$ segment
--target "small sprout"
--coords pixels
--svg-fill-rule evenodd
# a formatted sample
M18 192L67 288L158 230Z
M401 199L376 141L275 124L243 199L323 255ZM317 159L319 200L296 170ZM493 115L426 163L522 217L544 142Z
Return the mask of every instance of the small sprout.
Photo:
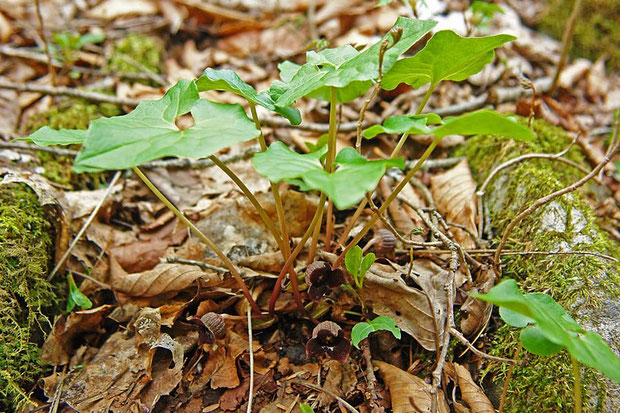
M216 339L219 340L225 338L226 334L225 324L221 315L212 312L208 312L201 317L191 319L190 322L197 325L201 343L205 343L210 344L214 343Z
M317 325L313 330L312 337L306 344L306 353L308 358L317 357L325 355L334 360L341 362L346 362L348 358L351 347L350 341L344 337L344 331L336 323L329 321L324 321Z
M316 261L307 267L306 272L306 281L309 286L309 295L312 300L317 301L331 290L347 282L342 270L338 269L332 269L331 264L323 261Z
M375 253L370 253L363 257L363 250L357 245L348 251L345 257L345 265L347 269L351 274L358 289L362 289L365 275L368 270L375 261Z
M361 322L356 324L352 329L351 336L354 346L359 348L359 343L366 338L373 332L383 330L391 332L397 340L401 338L401 331L393 319L387 316L380 316L367 322Z
M392 232L386 229L380 229L375 232L374 238L377 240L374 243L374 248L376 255L381 256L385 256L391 253L394 249L396 245L396 238Z

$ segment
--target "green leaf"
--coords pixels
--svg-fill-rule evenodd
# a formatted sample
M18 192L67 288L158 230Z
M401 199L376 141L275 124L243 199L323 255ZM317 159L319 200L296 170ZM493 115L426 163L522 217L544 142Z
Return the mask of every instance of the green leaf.
M370 253L366 255L362 261L359 272L360 276L361 277L363 282L363 278L368 270L375 261L376 257L374 253Z
M620 360L597 333L586 331L557 303L550 296L541 293L521 294L515 280L504 280L485 294L471 294L475 297L513 311L535 321L535 325L546 339L555 344L566 348L572 356L582 363L597 369L616 382L620 382ZM526 335L526 340L530 340L527 345L533 345L536 350L534 334L539 333L530 331Z
M461 81L478 72L487 64L491 62L494 56L494 49L517 38L510 35L499 35L475 38L464 38L449 30L444 30L438 32L430 39L425 48L414 56L400 60L384 75L382 87L389 90L396 88L401 83L405 83L417 88L428 83L435 87L441 80Z
M499 6L493 3L487 2L488 1L474 0L471 5L470 8L474 14L478 14L482 16L487 19L492 18L495 13L499 13L504 14L504 10Z
M17 139L18 140L24 140L31 141L39 146L60 145L82 144L86 138L87 130L75 130L63 129L57 130L53 129L48 126L44 126L36 131L28 137Z
M360 96L367 91L378 77L379 71L379 53L382 41L392 35L388 33L379 41L365 51L360 52L349 46L307 53L307 63L300 67L290 62L280 65L281 77L286 83L274 82L271 93L272 97L277 96L276 106L288 106L301 97L308 96L329 100L329 87L337 88L337 98L339 102L348 102ZM412 19L400 17L393 27L399 27L403 30L400 40L391 47L384 55L383 66L384 73L388 71L394 64L397 58L427 33L437 24L433 21Z
M304 403L300 403L299 405L301 413L314 413L314 411L310 405Z
M401 337L401 330L396 325L394 320L387 316L379 316L373 320L357 323L353 328L351 332L351 338L352 342L356 348L359 348L359 343L373 332L381 330L391 331L395 338L400 339Z
M356 279L360 271L360 267L362 262L363 252L361 248L357 244L351 249L349 250L345 256L345 267Z
M259 133L240 105L225 105L200 99L194 81L182 80L175 85L159 100L141 102L135 110L127 115L110 118L102 118L92 121L85 139L83 148L76 158L74 168L77 172L122 169L133 167L152 160L168 156L199 158L206 157L232 144L257 138ZM180 130L175 125L176 118L190 111L196 123L188 129Z
M544 356L552 355L560 351L563 347L547 339L541 331L539 327L533 326L528 326L521 331L520 338L524 348L534 354Z
M69 286L69 293L66 311L71 312L76 305L84 309L89 309L92 307L92 303L90 299L80 291L75 282L72 275L69 273L67 277Z
M274 182L285 180L300 179L307 186L301 190L313 189L323 191L331 198L338 209L348 208L358 203L366 193L374 189L388 167L395 167L404 168L404 162L402 158L370 161L365 159L352 148L343 148L335 159L338 169L332 173L325 172L320 162L321 157L328 148L324 147L320 150L307 154L299 154L291 150L281 142L274 142L265 152L255 154L252 162L259 173Z
M535 324L535 320L525 316L513 311L506 307L500 307L499 312L500 316L505 323L513 327L523 328L531 324Z
M463 135L488 134L508 136L518 140L529 141L535 137L534 133L527 127L515 120L488 109L484 109L456 117L445 118L442 125L434 128L428 127L428 123L437 123L438 116L434 114L398 116L391 116L384 121L384 125L374 125L365 130L363 135L367 138L371 138L381 133L398 134L404 133L415 134L432 134L439 138L449 135Z
M292 125L299 125L301 122L301 115L299 110L289 107L276 107L272 98L267 92L258 93L252 86L244 82L234 71L228 70L216 70L208 67L201 76L195 81L199 92L210 90L222 90L231 92L241 96L253 103L264 107L267 109L277 113L289 120Z

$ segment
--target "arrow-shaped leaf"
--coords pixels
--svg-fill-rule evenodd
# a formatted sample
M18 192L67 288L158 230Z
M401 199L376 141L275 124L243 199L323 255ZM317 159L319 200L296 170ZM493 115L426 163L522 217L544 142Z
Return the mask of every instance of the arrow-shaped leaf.
M234 71L228 70L216 70L208 67L201 76L196 81L199 92L210 90L223 90L231 92L241 96L253 103L264 107L267 109L277 113L289 120L294 125L299 125L301 122L301 116L299 110L289 107L276 107L272 97L266 92L259 93L250 85L244 82Z
M440 138L449 135L462 135L489 134L507 136L520 140L531 140L534 136L533 132L524 125L510 118L488 109L484 109L456 117L449 117L444 119L441 126L429 128L428 123L436 123L439 118L436 114L391 116L385 120L383 125L373 125L364 131L364 137L372 138L381 133L396 134L406 133L411 134L432 134Z
M378 42L363 52L359 52L350 46L346 46L333 49L326 49L320 52L307 52L307 64L300 66L289 63L279 69L286 68L286 73L281 73L282 78L286 83L276 83L277 93L276 106L289 106L299 98L309 96L325 99L329 99L329 86L338 88L337 97L339 102L348 102L365 93L379 75L379 55L381 43L390 36L389 32ZM402 34L399 40L385 53L383 61L383 72L387 72L394 64L397 58L434 27L436 22L428 20L420 20L400 17L393 27L402 29Z
M338 169L332 173L324 172L320 159L326 148L307 154L299 154L289 149L282 142L274 142L265 152L255 154L253 161L255 167L260 174L267 177L273 182L299 179L306 185L305 189L312 189L319 190L327 194L333 201L337 208L344 209L353 206L363 198L366 193L374 189L387 168L392 166L404 168L404 163L402 158L387 160L367 160L360 155L352 148L343 148L335 159Z
M586 331L557 303L550 296L541 293L521 294L515 280L504 280L485 294L471 294L475 297L510 310L523 316L534 321L535 330L524 331L525 339L523 343L541 354L545 352L552 352L554 347L542 340L540 336L557 346L565 347L571 355L584 364L597 369L615 381L620 383L620 360L597 333ZM516 320L520 323L525 320Z
M491 62L494 56L494 49L517 38L510 35L499 35L475 38L464 38L450 30L444 30L436 33L422 50L414 56L400 60L384 75L382 87L389 90L393 89L401 83L405 83L417 88L430 82L433 86L444 80L461 81L478 72L487 64Z
M381 330L385 330L391 332L395 338L400 339L401 337L401 330L397 327L395 322L391 317L385 316L380 316L366 322L361 322L356 324L351 331L351 336L352 342L356 348L359 348L359 343L373 332Z

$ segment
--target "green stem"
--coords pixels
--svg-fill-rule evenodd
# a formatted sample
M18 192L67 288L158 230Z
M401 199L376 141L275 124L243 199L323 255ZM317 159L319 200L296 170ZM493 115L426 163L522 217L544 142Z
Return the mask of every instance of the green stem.
M416 115L420 114L426 105L429 99L437 85L431 84L424 97L422 101L418 107L416 111ZM402 148L406 141L410 133L405 132L401 137L398 142L396 146L390 156L390 158L395 158L398 154Z
M581 373L579 363L576 358L571 355L572 368L574 377L574 401L575 405L574 410L575 413L582 413L582 402L581 379Z
M502 393L500 400L499 406L498 413L503 413L504 408L508 390L509 384L511 378L517 361L519 356L522 349L522 345L520 341L513 357L515 363L510 365L507 372Z
M233 181L240 189L252 204L269 230L272 234L276 242L281 249L284 251L283 242L277 229L262 206L254 195L234 172L214 155L212 155L208 158L232 179Z
M326 157L325 167L324 168L327 173L331 172L332 167L336 154L337 128L337 90L333 85L330 89L330 108L329 119L328 144L328 149Z
M387 209L390 204L415 175L422 165L431 154L441 139L436 137L434 139L418 161L388 197L378 210L367 223L354 239L347 244L333 265L333 268L337 268L341 265L346 253L362 239L368 232L379 218Z
M252 297L250 291L237 270L233 264L223 252L202 232L187 218L183 214L179 209L170 202L138 167L132 167L134 172L166 207L170 210L212 250L230 271L237 282L244 295L248 301L253 310L259 316L261 313L260 309Z
M289 268L303 248L306 242L314 231L315 227L320 223L320 218L322 217L326 198L326 194L322 193L321 194L315 214L311 223L297 245L288 258L283 267L274 286L274 289L271 296L269 304L269 314L274 315L275 304L281 290L282 281ZM290 281L293 285L293 280ZM295 284L297 281L295 278Z

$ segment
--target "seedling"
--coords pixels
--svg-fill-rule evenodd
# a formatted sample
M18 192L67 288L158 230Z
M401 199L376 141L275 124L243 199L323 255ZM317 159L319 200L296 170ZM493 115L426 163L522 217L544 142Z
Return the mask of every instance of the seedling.
M69 292L66 310L66 312L70 312L77 306L83 309L89 309L92 307L92 303L90 299L80 291L75 282L71 273L69 272L67 276L69 288Z
M488 24L495 14L498 13L504 14L504 10L499 6L493 3L479 0L474 0L469 8L472 14L470 20L469 18L469 23L478 29L484 29L488 27Z
M397 340L401 338L401 330L396 326L395 322L391 317L385 316L379 316L372 320L358 323L353 327L351 334L352 343L357 348L359 348L359 343L366 338L373 332L383 330L391 332Z
M436 21L401 18L381 40L363 51L347 46L307 52L305 65L285 61L279 65L282 80L274 81L268 89L259 93L230 70L207 69L199 79L178 81L160 100L143 102L129 115L94 120L86 131L42 128L27 138L40 145L83 144L73 167L78 173L131 168L166 206L170 209L215 253L231 272L255 313L261 313L235 266L217 246L203 234L153 185L139 168L139 164L164 157L209 158L233 180L252 203L276 241L285 261L269 302L269 312L273 314L284 276L288 273L298 309L305 311L292 264L312 234L318 233L327 199L338 209L363 205L367 194L373 192L388 167L404 168L404 160L396 156L410 133L432 134L434 139L421 158L358 234L345 247L330 270L337 272L348 252L362 239L432 152L440 140L448 134L501 134L521 140L531 139L533 135L529 129L511 119L487 110L444 119L434 114L420 115L434 88L443 80L460 81L481 70L494 57L494 49L515 38L507 35L468 39L449 31L440 31L433 36L424 49L414 56L399 60L400 56L432 30ZM352 147L336 153L337 105L359 98L372 87L394 88L402 82L415 87L430 86L416 114L389 118L383 124L370 127L363 133L368 139L382 133L403 133L391 159L368 160ZM324 145L315 146L309 154L298 154L279 141L268 147L262 134L256 109L257 105L286 118L293 126L302 123L300 112L290 106L297 100L306 97L327 100L330 106L329 129ZM270 180L278 218L278 227L274 225L255 196L235 174L215 156L217 152L234 144L257 139L262 149L253 159L255 169ZM295 185L304 191L319 191L318 207L310 225L292 252L278 188L280 181ZM248 100L251 119L241 106L216 103L200 98L199 91L221 90L236 94ZM355 263L350 269L358 288L362 288L364 275L372 262L371 253L357 263L356 251L351 257ZM178 117L189 114L194 118L194 126L180 131L175 122Z
M359 246L355 246L346 254L345 261L345 265L347 269L352 276L355 284L360 291L363 287L364 278L368 270L374 262L376 257L374 253L370 253L364 256L362 250Z
M598 370L616 382L620 384L620 360L607 345L599 334L585 330L557 303L548 295L541 293L522 294L519 289L515 280L508 279L501 282L485 294L471 294L477 298L492 303L500 307L500 316L510 326L522 328L520 338L522 347L535 354L543 356L552 355L564 349L568 351L573 361L575 377L575 411L581 411L580 382L580 373L578 367L578 361Z

